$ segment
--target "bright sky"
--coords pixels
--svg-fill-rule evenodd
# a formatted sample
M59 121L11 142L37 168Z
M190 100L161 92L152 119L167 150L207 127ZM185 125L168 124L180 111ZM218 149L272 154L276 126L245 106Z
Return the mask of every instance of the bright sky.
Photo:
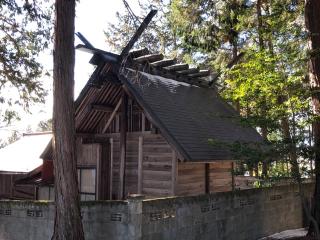
M76 10L75 29L76 32L80 32L97 48L106 50L110 50L105 42L104 31L107 29L108 23L114 23L116 20L116 11L123 12L125 8L122 0L81 0L77 4ZM21 113L22 121L13 123L11 128L0 129L0 139L5 139L10 135L12 129L20 131L24 131L28 126L35 127L39 121L51 118L52 114L52 79L44 79L44 84L50 91L45 105L35 106L30 109L32 114ZM93 70L93 66L88 63L92 55L88 53L85 53L80 51L76 51L75 80L75 95L77 96L87 81ZM140 9L138 4L138 0L126 0L136 15L140 15ZM41 57L41 61L45 63L47 69L52 69L52 56L48 55ZM81 43L77 36L75 44Z
M116 21L116 11L122 12L125 10L124 5L122 0L81 0L76 9L76 27L75 31L80 32L97 48L105 50L110 50L105 42L104 31L107 29L108 23L112 23ZM76 59L75 76L76 84L75 88L76 96L78 92L79 93L92 72L93 66L87 63L93 55L79 51L76 51ZM139 15L139 9L138 0L127 0L130 6L137 15ZM76 36L76 44L81 43L81 42Z

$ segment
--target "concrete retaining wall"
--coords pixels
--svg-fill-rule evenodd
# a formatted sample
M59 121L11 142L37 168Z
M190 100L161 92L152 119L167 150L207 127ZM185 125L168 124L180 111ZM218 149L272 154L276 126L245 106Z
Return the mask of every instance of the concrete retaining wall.
M82 213L86 237L86 240L99 240L106 239L110 240L123 239L127 240L131 239L144 240L176 239L189 240L222 239L253 240L282 230L303 227L303 214L297 187L292 185L273 188L256 189L234 192L221 193L191 197L184 197L144 200L134 198L124 201L86 202L82 204ZM23 201L0 201L0 240L49 240L52 234L54 214L54 203ZM311 183L304 186L306 196L310 198L313 187Z

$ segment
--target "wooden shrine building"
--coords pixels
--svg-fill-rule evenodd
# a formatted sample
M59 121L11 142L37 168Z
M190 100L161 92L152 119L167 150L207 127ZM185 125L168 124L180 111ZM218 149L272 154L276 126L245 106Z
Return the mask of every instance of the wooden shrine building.
M119 76L112 73L113 64L104 59L110 54L93 50L94 56L91 62L97 65L96 69L76 101L76 121L78 171L79 175L80 191L84 200L105 199L121 199L130 194L142 194L148 196L192 195L232 190L232 167L234 159L232 152L227 147L210 145L209 139L230 143L234 141L256 142L261 140L260 136L254 129L242 126L236 120L238 116L235 110L220 98L214 89L209 87L201 77L205 75L202 71L193 70L184 64L175 64L170 60L162 60L162 55L152 55L145 49L129 53L127 61L133 63L128 67L122 67ZM50 144L42 155L43 160L52 160L52 150ZM119 58L114 54L109 55Z
M90 62L96 66L92 75L76 101L75 123L76 129L78 180L82 200L122 199L131 194L142 194L149 197L184 195L193 195L232 190L232 169L234 158L227 144L211 145L209 139L223 143L231 143L235 141L254 142L262 142L261 136L252 128L243 126L237 121L238 115L234 109L221 99L212 86L212 74L207 70L199 70L199 68L189 68L188 64L177 64L175 59L164 59L163 54L152 54L146 49L129 51L155 13L152 10L120 55L94 48L79 32L79 37L84 44L76 48L94 54ZM41 156L45 161L52 160L52 149L50 143Z

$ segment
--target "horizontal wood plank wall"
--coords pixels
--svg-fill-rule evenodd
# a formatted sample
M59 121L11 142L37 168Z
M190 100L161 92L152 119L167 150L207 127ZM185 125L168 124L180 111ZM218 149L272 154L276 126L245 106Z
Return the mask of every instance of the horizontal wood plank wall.
M216 162L210 163L210 173L209 171L210 179L210 192L219 192L232 191L232 161L218 161Z
M77 138L76 143L77 161L77 165L82 166L97 166L98 160L100 157L100 153L101 149L100 148L100 144L82 144L81 142L81 138Z
M182 196L187 196L194 195L205 194L205 163L180 163L182 162L178 163L178 168L177 189L177 195Z
M143 136L143 154L142 179L143 177L142 186L142 194L152 197L161 196L168 196L172 195L172 149L166 141L161 135L157 134L153 134L147 135L147 134Z

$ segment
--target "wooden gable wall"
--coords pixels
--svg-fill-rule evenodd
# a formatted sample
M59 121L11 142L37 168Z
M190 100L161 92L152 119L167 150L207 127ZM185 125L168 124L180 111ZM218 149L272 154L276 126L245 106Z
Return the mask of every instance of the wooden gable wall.
M125 175L125 195L139 193L148 196L168 196L173 195L172 188L173 177L172 174L172 165L173 151L169 145L160 134L144 133L128 133L127 140L127 153ZM119 174L120 152L119 134L110 134L107 136L111 139L112 169L113 175L112 182L113 180L112 187L113 198L117 198L119 189Z
M128 103L128 125L127 125L124 196L131 194L141 194L152 197L160 197L178 195L182 196L202 194L211 192L226 191L232 190L232 161L200 162L180 162L182 160L171 146L152 123L152 119L148 119L142 109L136 102L129 98ZM93 137L97 132L99 136L105 139L103 143L108 145L108 151L103 151L102 143L90 144L82 144L80 137L77 141L77 149L78 165L83 166L96 166L97 170L97 189L98 199L111 199L119 199L121 194L120 182L120 141L121 117L121 108L116 108L114 118L110 123L108 128L105 127L109 121L110 113L105 113L95 125L95 129L90 130ZM120 101L118 97L113 101L113 105ZM116 93L115 96L119 96L119 89L115 88ZM104 161L109 161L103 165Z

